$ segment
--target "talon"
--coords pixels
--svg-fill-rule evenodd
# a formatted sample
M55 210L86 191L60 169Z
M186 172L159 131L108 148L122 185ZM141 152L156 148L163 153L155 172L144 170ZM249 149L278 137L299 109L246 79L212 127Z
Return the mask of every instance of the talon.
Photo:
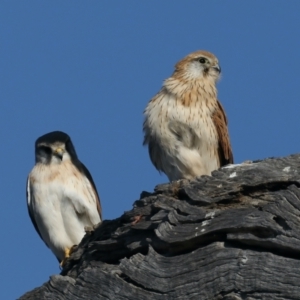
M137 215L139 216L135 216L133 217L134 221L130 224L132 225L135 225L142 219L143 215Z

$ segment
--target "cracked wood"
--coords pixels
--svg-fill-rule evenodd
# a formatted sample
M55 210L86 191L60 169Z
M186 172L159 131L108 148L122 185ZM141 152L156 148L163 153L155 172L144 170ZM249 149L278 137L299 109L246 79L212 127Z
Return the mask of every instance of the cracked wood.
M276 299L300 299L300 155L293 155L284 158L268 159L248 164L229 166L213 172L212 177L204 176L191 181L184 180L157 186L153 193L143 192L140 200L136 201L132 210L125 213L119 218L111 221L105 221L93 232L87 233L79 246L72 254L61 274L52 276L45 284L23 295L20 299L134 299L228 299ZM140 216L139 221L132 225L135 216Z

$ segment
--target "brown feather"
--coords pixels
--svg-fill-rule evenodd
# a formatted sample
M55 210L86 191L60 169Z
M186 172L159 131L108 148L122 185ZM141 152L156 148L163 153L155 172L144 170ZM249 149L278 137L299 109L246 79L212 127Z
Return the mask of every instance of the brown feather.
M227 124L227 118L225 114L225 112L220 102L217 99L217 105L218 105L215 111L212 116L213 121L215 125L217 131L219 143L218 156L219 154L220 167L225 165L228 164L232 164L234 163L232 150L230 142Z

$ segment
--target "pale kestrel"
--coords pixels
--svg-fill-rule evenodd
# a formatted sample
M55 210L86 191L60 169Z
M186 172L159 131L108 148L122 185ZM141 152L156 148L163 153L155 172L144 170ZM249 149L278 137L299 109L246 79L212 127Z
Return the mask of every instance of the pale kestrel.
M221 70L216 57L211 53L204 51L198 51L190 54L176 64L174 73L171 77L165 80L159 93L151 99L144 112L145 118L143 127L144 133L144 145L148 145L150 158L155 167L166 174L170 181L186 178L190 179L202 175L211 175L211 172L226 164L233 163L233 156L227 126L227 119L223 108L217 97L216 83L219 78Z
M93 180L87 168L79 161L70 137L65 133L59 131L55 131L44 135L37 139L35 145L35 165L28 177L27 182L27 202L29 215L34 226L37 232L45 243L52 251L62 266L70 255L70 251L74 245L78 245L85 234L85 227L89 228L101 222L102 218L100 200Z

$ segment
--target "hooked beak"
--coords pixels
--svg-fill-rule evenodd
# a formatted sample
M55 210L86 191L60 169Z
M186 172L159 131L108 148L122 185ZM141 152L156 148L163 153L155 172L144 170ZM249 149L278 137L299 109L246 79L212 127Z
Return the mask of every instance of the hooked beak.
M221 66L220 68L219 64L217 64L211 67L214 69L219 73L221 73Z
M54 155L55 155L61 159L63 158L63 155L65 151L63 150L65 149L60 148L56 148L54 151Z

